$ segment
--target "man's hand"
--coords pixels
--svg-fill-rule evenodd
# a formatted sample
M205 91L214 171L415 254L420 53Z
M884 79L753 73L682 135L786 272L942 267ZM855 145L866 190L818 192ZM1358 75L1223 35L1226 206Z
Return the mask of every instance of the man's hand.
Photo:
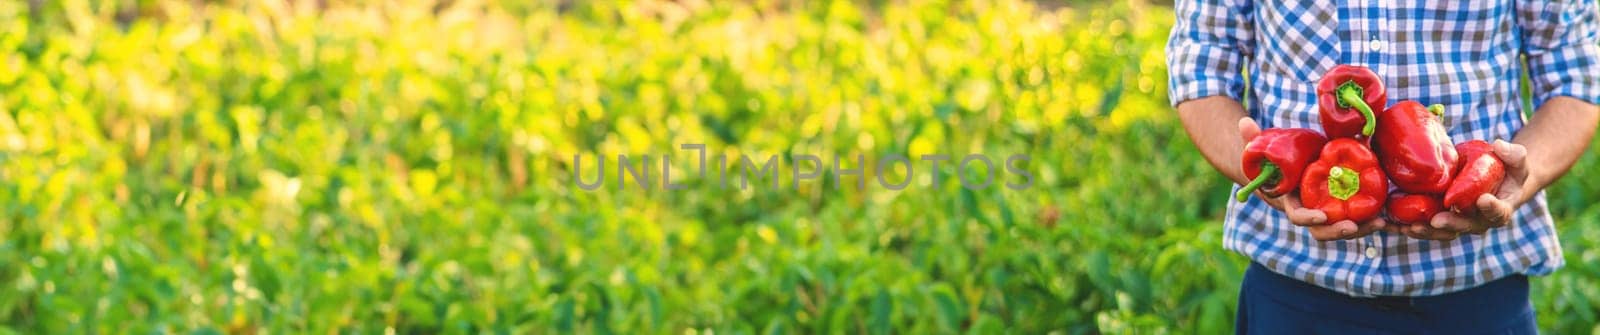
M1259 191L1255 191L1255 195L1271 206L1285 213L1292 224L1307 227L1314 238L1320 241L1328 241L1359 238L1385 228L1386 222L1380 218L1361 223L1345 220L1331 224L1325 224L1327 219L1326 214L1319 210L1303 207L1298 194L1288 194L1277 197L1270 197ZM1243 143L1248 143L1262 132L1259 127L1251 118L1245 117L1240 119L1238 123L1239 131Z
M1494 196L1484 195L1477 200L1478 214L1469 216L1450 212L1437 214L1429 224L1390 228L1415 238L1435 240L1453 240L1463 233L1480 234L1490 229L1509 224L1515 210L1534 197L1537 192L1561 177L1587 148L1595 132L1595 125L1600 122L1600 109L1591 103L1565 96L1559 96L1546 101L1509 143L1497 140L1493 145L1495 154L1504 162L1507 170L1506 178Z
M1495 155L1506 164L1506 176L1495 194L1484 194L1476 200L1477 213L1470 215L1451 212L1443 212L1434 216L1429 224L1403 227L1396 226L1396 230L1414 238L1434 240L1452 240L1458 238L1461 233L1481 234L1492 228L1503 227L1510 222L1514 213L1534 192L1526 192L1529 174L1527 163L1527 149L1522 145L1496 140L1493 144Z

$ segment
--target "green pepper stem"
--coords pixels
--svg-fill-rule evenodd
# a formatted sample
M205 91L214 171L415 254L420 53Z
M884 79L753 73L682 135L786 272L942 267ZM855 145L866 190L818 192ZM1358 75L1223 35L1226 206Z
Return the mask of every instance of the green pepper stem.
M1357 171L1347 168L1339 166L1330 168L1328 177L1329 191L1329 195L1340 200L1347 200L1356 194L1360 189L1360 175Z
M1340 85L1337 91L1337 97L1340 105L1357 109L1363 116L1366 121L1362 129L1362 136L1371 136L1375 130L1376 122L1376 117L1370 106L1363 100L1364 92L1362 88L1357 84L1352 81Z
M1442 120L1444 119L1445 106L1441 104L1433 104L1428 107L1428 111L1430 112Z
M1238 202L1242 202L1246 201L1252 192L1270 182L1280 175L1278 168L1273 164L1269 162L1263 163L1259 175L1249 183L1245 185L1236 193L1235 197Z

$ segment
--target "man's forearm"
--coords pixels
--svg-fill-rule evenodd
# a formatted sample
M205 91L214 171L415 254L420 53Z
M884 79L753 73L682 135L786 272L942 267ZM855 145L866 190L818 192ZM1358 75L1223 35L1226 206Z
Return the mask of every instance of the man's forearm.
M1565 174L1588 147L1596 131L1596 125L1600 123L1600 108L1593 104L1569 97L1555 97L1544 103L1524 127L1518 133L1512 141L1527 148L1526 162L1529 175L1523 189L1528 191L1523 193L1517 203L1523 203L1530 199L1536 191L1545 188Z
M1249 116L1240 102L1224 96L1212 96L1183 102L1176 107L1180 118L1189 137L1209 163L1225 176L1236 183L1243 184L1248 182L1239 166L1244 144L1239 133L1239 119Z

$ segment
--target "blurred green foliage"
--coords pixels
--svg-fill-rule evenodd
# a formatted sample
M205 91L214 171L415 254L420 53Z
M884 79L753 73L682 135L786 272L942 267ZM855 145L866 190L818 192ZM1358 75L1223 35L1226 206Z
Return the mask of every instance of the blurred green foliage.
M1229 186L1194 151L1166 103L1163 46L1173 13L1136 2L1045 8L1023 1L887 1L864 7L845 1L356 2L0 1L0 247L0 333L302 332L505 333L949 333L953 332L1228 333L1238 281L1247 261L1222 249L1220 217ZM721 155L818 154L827 162L860 154L1030 154L1035 183L1028 191L962 189L951 166L921 166L907 191L834 189L834 175L776 189L726 190L688 173L675 174L687 191L574 188L572 155L674 153L682 143L704 143ZM1537 282L1535 303L1545 329L1558 333L1597 333L1600 222L1600 162L1589 155L1551 192L1569 267ZM674 159L674 170L693 171L692 160Z

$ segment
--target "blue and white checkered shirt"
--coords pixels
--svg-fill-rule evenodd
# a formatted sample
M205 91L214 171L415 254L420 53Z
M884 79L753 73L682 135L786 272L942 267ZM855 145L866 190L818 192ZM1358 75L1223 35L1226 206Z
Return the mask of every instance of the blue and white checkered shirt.
M1320 129L1314 86L1323 72L1341 63L1367 66L1383 77L1391 105L1403 99L1447 106L1445 125L1453 141L1509 139L1526 123L1518 87L1524 70L1530 74L1536 107L1556 95L1600 103L1600 52L1594 1L1503 0L1493 1L1362 0L1358 1L1179 1L1176 6L1178 16L1167 46L1172 104L1208 96L1227 96L1246 103L1250 116L1263 126ZM1253 196L1247 203L1228 202L1224 245L1279 273L1353 296L1428 296L1468 289L1511 274L1543 275L1563 266L1562 253L1543 192L1518 210L1512 224L1480 235L1466 235L1449 242L1420 240L1384 232L1352 240L1319 243L1305 229L1288 223L1284 215Z

